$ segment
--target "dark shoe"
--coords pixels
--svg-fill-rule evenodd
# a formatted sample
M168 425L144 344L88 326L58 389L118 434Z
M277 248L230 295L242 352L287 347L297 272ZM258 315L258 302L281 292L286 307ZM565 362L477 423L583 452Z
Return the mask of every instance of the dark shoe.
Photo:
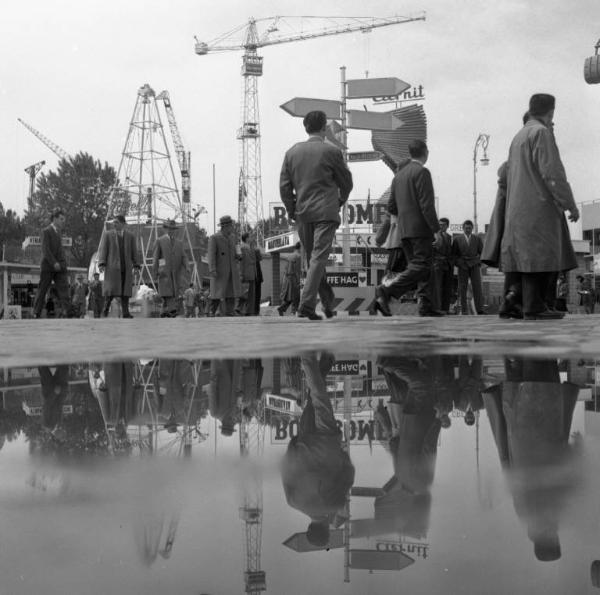
M332 317L337 316L337 312L336 311L329 308L325 308L323 311L327 319L331 319Z
M322 320L322 317L314 312L310 312L302 310L299 310L297 314L298 319L299 318L307 318L312 321Z
M380 312L384 317L391 317L392 313L389 307L389 302L385 294L381 288L377 286L376 291L376 297L373 304L375 310Z
M441 317L446 316L444 312L432 309L428 310L419 311L418 315L421 317Z
M280 305L278 308L277 306L277 311L279 315L280 316L284 316L284 311L281 307Z
M564 318L564 313L550 310L546 310L541 312L535 313L525 313L523 317L526 320L556 320Z
M123 314L122 318L131 319L135 318L129 313L126 314Z

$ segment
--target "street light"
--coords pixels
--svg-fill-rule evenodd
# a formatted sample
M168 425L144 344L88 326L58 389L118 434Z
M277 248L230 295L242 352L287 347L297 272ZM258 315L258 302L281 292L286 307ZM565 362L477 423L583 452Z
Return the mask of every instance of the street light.
M477 207L477 190L476 183L477 161L478 150L481 146L483 150L483 155L480 160L481 165L486 166L489 164L489 159L487 155L487 149L490 136L487 134L480 133L475 143L473 155L473 215L474 231L476 235L478 232Z

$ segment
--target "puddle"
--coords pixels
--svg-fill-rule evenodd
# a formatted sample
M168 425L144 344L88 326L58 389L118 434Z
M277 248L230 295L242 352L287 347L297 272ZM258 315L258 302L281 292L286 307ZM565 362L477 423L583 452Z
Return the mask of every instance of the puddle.
M598 367L595 359L497 357L465 352L461 342L457 354L343 356L319 352L284 358L191 360L153 359L0 369L0 473L0 513L3 524L0 587L1 593L138 593L155 594L308 593L534 593L555 594L596 592L600 554L598 483L600 403L597 392Z

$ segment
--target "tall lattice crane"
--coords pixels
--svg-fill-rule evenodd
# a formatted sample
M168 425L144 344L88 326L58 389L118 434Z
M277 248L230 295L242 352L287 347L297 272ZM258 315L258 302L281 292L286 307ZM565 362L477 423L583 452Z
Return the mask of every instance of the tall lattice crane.
M164 105L178 162L181 175L181 180L183 211L186 223L191 220L191 179L190 175L191 157L190 152L185 150L183 143L175 117L168 90L164 90L156 96L156 100L162 100Z
M295 17L278 16L260 19L250 18L248 22L208 42L201 42L196 38L195 52L199 55L205 55L209 53L244 50L241 73L243 80L242 121L237 136L241 143L241 152L238 218L242 231L255 224L258 244L262 244L264 236L261 224L264 217L262 197L260 125L257 81L263 72L263 58L256 53L261 47L359 31L367 33L376 28L424 20L425 14L414 16L370 17L319 17L315 16ZM313 23L320 23L320 27L314 28ZM259 23L262 31L259 34ZM310 24L305 30L305 24Z
M53 152L61 159L69 159L70 155L59 146L23 120L19 118L18 119L19 122L40 140Z

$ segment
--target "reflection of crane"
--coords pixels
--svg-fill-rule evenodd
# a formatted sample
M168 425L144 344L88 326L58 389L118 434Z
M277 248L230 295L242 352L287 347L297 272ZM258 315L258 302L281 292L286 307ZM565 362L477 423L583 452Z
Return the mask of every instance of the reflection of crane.
M61 159L69 159L69 154L60 147L53 142L30 125L22 120L23 119L18 118L19 122L40 140Z
M190 202L191 204L190 152L185 150L177 124L168 91L164 90L155 99L163 101L176 153L181 175L182 198L185 220L190 222L191 218Z
M384 18L368 17L287 17L279 16L261 19L250 18L247 24L241 25L209 42L201 42L196 39L195 51L199 56L207 53L244 50L242 66L243 88L242 121L237 137L241 142L241 171L243 180L240 184L240 204L238 210L238 218L242 230L255 224L258 244L263 242L263 232L261 224L263 217L261 170L260 122L259 115L257 79L262 75L262 57L257 54L257 49L266 46L358 31L367 33L376 28L426 19L424 15L414 17L405 17L397 16ZM306 23L319 23L321 28L304 27ZM263 32L259 34L257 23L264 24Z
M35 190L35 180L37 175L45 164L45 160L43 160L28 167L23 170L29 175L29 184L28 205L28 209L31 210L32 206L33 195Z
M245 535L246 570L244 575L245 581L245 592L254 595L266 590L266 574L261 568L262 524L263 505L262 490L262 478L260 474L260 470L256 467L260 462L263 450L264 438L264 401L259 397L248 409L241 412L240 431L240 453L242 457L253 458L254 467L246 472L250 473L246 478L243 505L240 509L240 518L244 521Z

